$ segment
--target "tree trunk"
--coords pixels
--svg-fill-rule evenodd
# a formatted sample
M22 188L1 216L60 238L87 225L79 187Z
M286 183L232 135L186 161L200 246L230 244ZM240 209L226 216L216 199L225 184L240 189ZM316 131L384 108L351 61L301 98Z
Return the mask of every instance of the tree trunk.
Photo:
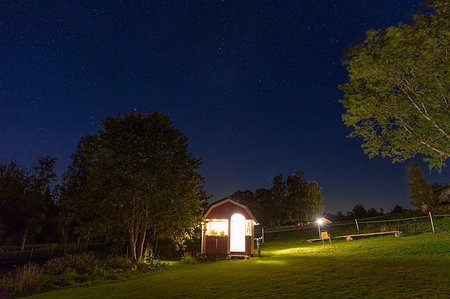
M144 247L146 236L146 231L142 231L140 235L141 235L140 243L139 245L138 260L141 261L143 256L144 251Z
M129 238L130 246L130 254L131 258L135 261L137 260L136 253L136 240L133 229L131 232L130 230L130 240Z
M28 228L29 230L28 224L25 229L22 237L21 250L22 251L24 251L24 248L26 243L28 232Z
M82 236L78 236L76 244L76 249L79 250L80 249L81 237Z

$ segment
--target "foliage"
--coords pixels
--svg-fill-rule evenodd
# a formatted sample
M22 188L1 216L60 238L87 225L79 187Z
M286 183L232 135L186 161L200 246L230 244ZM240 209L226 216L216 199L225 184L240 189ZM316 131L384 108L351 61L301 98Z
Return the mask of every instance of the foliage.
M380 30L368 30L364 42L347 48L343 62L347 67L349 74L348 82L340 87L344 92L343 104L346 112L342 117L345 124L354 130L348 137L361 137L364 142L362 146L370 158L379 155L393 158L393 162L402 162L419 154L423 154L430 167L443 167L450 154L450 8L448 0L437 0L430 3L435 12L430 14L416 14L412 25L401 24Z
M98 258L92 253L80 253L82 254L71 255L67 255L63 257L59 258L55 258L50 260L45 264L43 268L46 273L58 275L62 275L67 272L73 270L80 274L88 272L92 272L94 268L98 265Z
M77 151L73 156L72 163L64 178L64 185L61 196L62 218L82 238L88 239L94 236L105 236L120 243L128 238L131 254L134 260L141 260L144 252L144 245L149 238L170 238L180 247L194 235L194 231L202 218L202 202L206 197L201 187L202 178L196 171L200 162L188 152L187 139L182 133L174 128L167 116L154 112L149 114L133 113L115 117L108 117L103 120L103 129L94 136L87 136L80 140Z
M159 261L154 259L150 261L133 264L132 261L124 257L111 257L101 260L92 253L83 253L74 255L67 255L63 257L51 259L42 266L32 264L21 267L16 271L4 275L0 281L0 296L3 289L13 298L42 292L56 288L78 285L82 283L88 283L103 279L116 279L120 277L120 273L127 273L134 271L137 273L144 273L161 271L165 266Z
M21 238L21 245L23 250L30 232L39 234L48 222L50 213L54 206L52 190L56 177L54 169L56 159L48 157L44 157L39 160L38 165L31 170L24 168L13 162L7 165L0 165L0 218L6 227L6 235L16 239Z
M187 264L193 264L197 263L197 258L195 256L188 252L185 252L181 258L181 262Z
M433 196L432 187L424 178L420 169L419 164L413 163L408 167L406 167L408 183L410 188L409 193L409 198L412 205L418 209L423 209L421 208L427 207L428 210L433 204Z
M358 204L354 206L352 210L352 216L355 218L364 218L368 216L368 212L367 211L362 204Z
M117 256L110 256L103 261L103 264L106 270L114 270L119 269L128 270L132 268L133 264L131 260L125 257Z
M238 191L231 195L230 198L247 206L252 211L259 222L265 226L271 227L278 226L291 222L310 220L319 215L320 210L324 207L321 193L321 189L317 182L305 180L302 171L298 171L284 180L281 173L273 178L273 184L271 189L257 189L254 193L248 190L244 191Z
M25 296L33 293L40 292L48 290L46 286L44 273L38 265L32 264L30 265L25 265L21 267L15 272L9 273L2 277L0 282L0 286L8 292L9 296L13 298Z

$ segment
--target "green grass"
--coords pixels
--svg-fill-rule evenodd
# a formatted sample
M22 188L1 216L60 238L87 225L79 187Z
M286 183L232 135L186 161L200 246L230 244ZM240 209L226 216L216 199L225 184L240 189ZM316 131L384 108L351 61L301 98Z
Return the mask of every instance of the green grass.
M401 230L405 235L411 235L431 232L432 230L429 218L427 216L424 218L411 220L374 223L362 223L361 219L359 225L360 231L358 232L354 222L349 222L343 225L337 225L335 224L322 226L322 230L328 231L332 237L341 236L351 234L366 233ZM318 237L317 226L311 226L310 228L302 229L296 229L288 232L266 231L265 238L269 241L289 238L300 239L312 239ZM434 221L435 230L438 232L450 231L450 217L434 217L433 221ZM394 214L398 216L393 219L408 218L414 215L411 214L418 211L409 211L402 214ZM385 216L381 216L377 217L369 218L363 221L384 220L379 218Z
M108 282L101 282L92 286L63 289L37 295L32 298L126 298L193 297L197 298L214 297L234 298L239 297L297 297L307 298L328 297L371 297L375 298L410 297L450 297L449 279L450 275L450 232L442 232L435 235L429 233L399 238L392 236L384 236L350 241L337 241L332 244L306 243L288 235L275 241L265 243L262 252L265 256L248 260L201 263L192 265L184 264L172 264L163 272L132 276L127 280Z

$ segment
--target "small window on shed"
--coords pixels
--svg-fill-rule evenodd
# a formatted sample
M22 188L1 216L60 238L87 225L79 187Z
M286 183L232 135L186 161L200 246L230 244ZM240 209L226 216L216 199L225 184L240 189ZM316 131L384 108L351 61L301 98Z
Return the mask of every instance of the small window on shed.
M250 236L252 235L252 224L253 220L246 220L245 223L245 235Z
M209 236L227 236L228 234L228 220L226 219L215 219L206 223L206 235Z

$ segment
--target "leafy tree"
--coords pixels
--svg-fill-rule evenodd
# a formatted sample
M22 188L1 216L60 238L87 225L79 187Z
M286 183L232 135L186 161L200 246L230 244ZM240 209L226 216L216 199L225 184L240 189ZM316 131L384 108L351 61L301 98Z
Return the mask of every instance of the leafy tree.
M305 218L303 219L312 219L319 215L320 211L324 208L323 198L321 193L322 189L317 182L313 181L308 181L306 185L306 189L305 210Z
M144 247L149 238L170 238L178 245L183 245L186 240L191 238L202 217L202 201L206 198L201 186L202 178L196 171L200 162L188 152L187 139L181 132L175 129L167 116L153 111L147 114L139 113L124 114L124 116L108 117L103 120L103 129L94 136L88 136L81 140L65 179L64 193L65 207L70 221L77 221L76 217L86 215L80 226L84 237L99 234L120 239L126 236L130 247L132 259L139 260L143 257ZM81 225L85 221L93 226Z
M262 189L256 189L255 192L255 196L261 208L261 215L262 213L261 219L257 219L262 223L262 225L271 227L275 226L276 221L274 215L275 203L272 198L272 194L270 189L264 189L260 188Z
M339 88L345 92L342 102L346 112L342 117L345 124L354 130L348 137L361 137L364 142L362 146L370 158L379 155L393 158L393 162L402 162L419 154L425 155L424 161L428 161L430 167L443 167L450 154L450 8L448 0L429 1L434 13L427 14L416 14L412 25L401 24L380 30L368 30L364 42L347 48L343 62L347 67L349 78L348 82Z
M238 191L234 193L230 196L231 199L243 204L248 207L253 214L261 224L265 224L266 222L264 215L264 212L261 204L262 202L253 192L249 190L244 190L246 191Z
M368 218L369 217L374 217L380 215L376 209L374 208L369 208L367 211Z
M89 240L96 236L108 234L110 240L116 237L123 242L122 233L115 234L111 232L108 219L102 211L101 207L102 199L106 197L106 193L104 189L95 188L93 190L89 184L88 175L97 159L99 153L98 140L98 136L85 136L78 141L77 151L72 156L72 161L67 172L63 175L63 184L60 191L60 199L58 203L60 210L59 219L59 223L62 228L62 240L66 242L73 239L79 243L82 239Z
M406 167L408 183L410 188L409 193L409 198L412 205L418 209L425 208L426 206L427 210L432 204L433 198L432 186L424 179L418 163L411 163L411 165Z
M289 176L286 180L287 191L286 204L287 213L290 221L295 221L309 219L308 210L308 197L307 199L308 192L307 187L308 183L304 177L303 172L298 171L293 175Z
M286 223L290 223L305 220L309 220L317 216L324 205L320 187L317 182L304 180L303 172L297 171L295 174L290 176L284 181L281 174L274 177L273 184L271 189L257 189L254 195L261 210L262 217L264 224L272 227L281 225Z
M272 203L273 210L271 214L272 214L272 220L276 226L280 226L284 222L288 220L288 210L286 202L288 194L287 185L283 178L282 174L278 174L280 175L275 176L273 180L273 184L271 189Z
M390 212L390 214L395 214L402 213L407 210L402 207L403 206L396 205Z
M354 206L351 213L354 218L364 218L368 216L368 212L367 211L362 204L358 204Z
M54 172L55 158L45 157L39 160L39 165L34 167L33 171L19 166L17 163L13 162L7 165L0 165L0 217L6 227L6 236L18 237L20 233L21 248L23 250L29 237L30 231L34 233L39 234L46 225L48 213L49 209L53 206L52 190L52 184L56 181L56 176Z

